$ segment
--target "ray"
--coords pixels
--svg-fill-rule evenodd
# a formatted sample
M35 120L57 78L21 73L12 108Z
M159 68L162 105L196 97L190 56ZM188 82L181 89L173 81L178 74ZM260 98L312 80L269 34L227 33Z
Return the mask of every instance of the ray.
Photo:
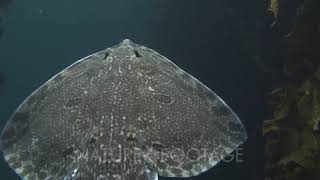
M94 179L101 180L105 179L126 180L156 179L160 176L167 177L187 177L196 176L206 171L214 166L247 139L246 130L235 112L216 94L193 76L184 71L168 59L151 49L134 43L127 39L118 44L88 56L74 63L53 77L31 94L17 109L8 121L1 134L0 141L0 147L9 166L24 179L63 179L67 180Z

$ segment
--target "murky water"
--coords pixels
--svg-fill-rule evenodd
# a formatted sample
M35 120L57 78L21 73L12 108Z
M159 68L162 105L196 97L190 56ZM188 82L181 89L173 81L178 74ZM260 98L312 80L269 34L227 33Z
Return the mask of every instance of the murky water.
M234 161L221 163L207 172L191 179L224 179L261 179L263 167L263 142L260 128L262 121L267 115L265 96L271 85L268 77L256 65L253 59L259 57L258 40L254 38L260 30L259 21L259 13L254 9L260 9L261 4L240 3L232 0L175 1L166 0L152 1L145 0L133 1L129 0L117 1L103 1L65 0L47 1L34 0L30 1L13 1L6 16L5 28L0 41L0 70L3 74L0 86L0 129L2 129L9 116L20 103L34 90L52 76L77 60L100 50L118 43L125 38L129 38L139 44L145 45L156 50L167 57L183 69L199 79L223 98L238 114L248 131L249 139L241 148L241 162ZM19 179L0 157L0 179L12 180Z

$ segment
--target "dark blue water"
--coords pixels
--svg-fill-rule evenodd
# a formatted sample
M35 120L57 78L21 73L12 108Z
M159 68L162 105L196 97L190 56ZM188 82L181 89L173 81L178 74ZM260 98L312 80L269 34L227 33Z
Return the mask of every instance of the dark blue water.
M60 0L50 1L38 0L20 1L16 0L10 5L3 34L0 40L0 70L3 74L3 79L0 83L0 129L2 129L11 113L31 92L51 77L72 63L81 58L110 46L114 45L126 38L130 38L135 42L151 48L167 57L183 69L196 77L222 97L234 110L240 117L248 130L249 140L242 146L244 163L221 163L207 172L193 179L211 179L220 180L242 179L253 180L262 179L263 165L263 140L261 136L261 121L267 117L266 96L271 87L272 82L256 63L260 56L260 47L259 36L262 29L261 21L263 21L263 4L253 3L249 1L213 0L190 1L186 0L134 0L94 0L90 1L80 0ZM14 180L18 178L1 157L0 162L0 180Z

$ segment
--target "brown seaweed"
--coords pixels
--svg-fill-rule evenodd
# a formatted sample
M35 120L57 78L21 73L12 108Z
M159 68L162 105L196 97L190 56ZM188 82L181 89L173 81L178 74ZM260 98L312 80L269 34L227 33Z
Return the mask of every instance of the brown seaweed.
M269 10L274 14L275 20L270 29L274 34L272 35L281 37L283 49L287 50L280 60L284 67L284 73L288 78L286 85L271 92L270 97L270 104L273 110L273 118L264 122L264 126L263 133L266 139L265 156L266 154L265 175L265 180L276 180L285 179L292 180L303 179L314 180L319 179L320 175L320 112L320 67L319 63L320 51L320 30L318 22L320 22L320 15L319 11L320 3L318 0L289 1L271 0Z

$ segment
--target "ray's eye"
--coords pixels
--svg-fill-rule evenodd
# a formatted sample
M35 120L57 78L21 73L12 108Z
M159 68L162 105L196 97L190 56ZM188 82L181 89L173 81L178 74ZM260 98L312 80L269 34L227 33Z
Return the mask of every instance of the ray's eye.
M136 50L134 50L135 55L137 58L142 57L140 53Z
M96 141L96 139L92 137L89 142L89 144L94 144Z
M107 59L107 57L108 57L110 53L108 52L107 51L104 55L103 59Z

